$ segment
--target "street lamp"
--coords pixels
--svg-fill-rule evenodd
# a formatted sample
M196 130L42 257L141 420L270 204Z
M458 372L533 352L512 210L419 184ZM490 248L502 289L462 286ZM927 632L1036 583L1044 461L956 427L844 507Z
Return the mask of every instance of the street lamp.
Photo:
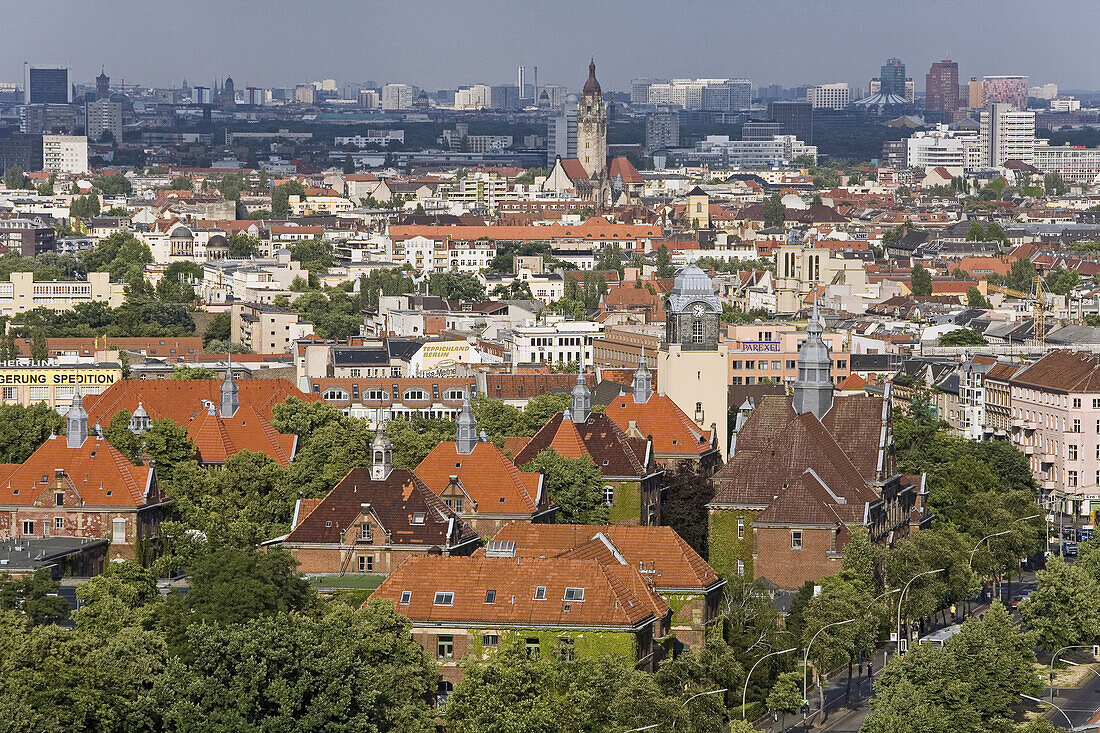
M675 729L677 723L680 715L685 706L692 700L702 696L724 693L729 691L725 688L698 693L686 699L681 705L676 717L673 721L672 728Z
M1060 712L1066 719L1070 730L1074 729L1073 724L1068 715L1063 709L1051 703L1048 703L1054 708ZM1038 698L1021 693L1020 696L1025 699L1042 704L1045 702Z
M755 662L747 674L743 689L742 708L742 719L746 720L746 710L747 688L752 673L759 664L765 659L769 657L784 654L791 652L796 651L796 647L780 651L773 652L765 655Z
M1078 663L1065 659L1059 659L1054 661L1056 661L1065 663L1070 666L1074 667L1083 666ZM1098 672L1094 669L1086 666L1086 669L1092 674L1100 678L1100 672Z
M1089 649L1093 651L1094 656L1100 653L1100 647L1092 645L1070 645L1059 649L1052 657L1050 666L1051 697L1053 701L1054 693L1054 687L1053 685L1054 671L1053 667L1059 656L1062 652L1071 649Z
M972 568L972 564L973 556L982 544L991 538L1003 535L1010 534L1012 530L1007 530L995 533L994 533L982 538L974 547L970 552L968 565Z
M897 647L897 654L901 655L901 611L905 594L909 586L917 579L922 576L944 572L947 569L944 568L922 572L918 574L905 584L898 602L897 619L897 623L896 628L898 632Z
M803 672L804 680L803 693L803 699L808 701L808 689L807 676L808 658L809 652L813 642L822 632L828 628L854 622L855 618L832 623L824 626L815 633L806 647L804 655ZM822 680L819 680L818 684L822 684Z

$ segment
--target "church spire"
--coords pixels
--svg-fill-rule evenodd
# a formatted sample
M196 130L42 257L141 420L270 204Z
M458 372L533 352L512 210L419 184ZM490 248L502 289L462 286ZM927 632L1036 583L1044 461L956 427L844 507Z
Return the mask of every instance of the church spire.
M472 453L478 441L476 420L473 414L468 391L464 392L461 410L457 420L456 447L457 453L467 455Z
M633 382L633 396L635 403L647 403L652 394L652 375L648 368L643 345L637 368L634 375Z
M811 412L821 421L832 407L834 388L831 373L832 361L829 348L822 338L823 329L820 319L817 299L818 295L815 291L813 314L807 328L807 339L800 349L798 363L798 379L794 386L793 408L797 414Z

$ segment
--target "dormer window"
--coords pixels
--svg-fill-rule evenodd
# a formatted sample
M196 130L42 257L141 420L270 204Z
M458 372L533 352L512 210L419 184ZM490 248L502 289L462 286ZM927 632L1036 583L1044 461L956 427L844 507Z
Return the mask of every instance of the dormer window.
M411 523L415 525L424 525L426 516L424 512L417 512L412 515Z
M543 586L538 586L535 591L534 600L546 600L546 588Z

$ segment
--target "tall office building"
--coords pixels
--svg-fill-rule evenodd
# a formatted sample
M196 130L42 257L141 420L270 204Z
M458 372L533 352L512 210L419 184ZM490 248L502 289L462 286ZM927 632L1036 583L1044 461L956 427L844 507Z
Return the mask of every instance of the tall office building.
M521 108L521 88L511 85L494 85L490 87L489 102L489 108L496 110L513 110Z
M983 86L982 82L973 76L968 83L967 88L967 106L971 109L978 109L984 107Z
M118 102L113 102L108 99L101 99L86 103L86 111L85 128L87 137L93 141L98 142L106 139L106 133L110 133L110 139L116 142L122 142L123 129L122 110L122 104Z
M407 84L385 84L381 90L381 108L384 110L398 110L411 108L414 100L414 91L412 86Z
M1027 108L1029 78L1025 76L985 76L982 81L983 105L988 105L992 103L1008 104L1022 110Z
M943 111L945 122L952 122L959 107L959 97L958 66L956 62L945 59L932 64L929 72L926 76L926 88L925 109Z
M577 157L577 114L579 106L575 96L569 95L558 113L548 118L547 137L547 165L553 168L556 158L572 159Z
M27 77L25 81L25 90L24 103L29 104L67 104L72 102L72 91L68 79L68 69L64 67L38 67L28 66L27 71Z
M524 91L526 87L526 67L520 64L517 71L517 85L520 97L524 97Z
M850 92L847 83L833 83L828 84L812 86L807 89L807 100L814 109L826 109L841 110L846 108L850 101Z
M809 102L786 101L774 101L767 104L768 120L781 124L782 134L793 135L804 143L811 144L813 135L813 108Z
M679 128L679 114L674 110L660 107L646 116L646 148L651 151L663 148L678 147L680 143Z
M1035 112L1015 110L1011 104L991 103L981 112L979 127L979 139L981 162L983 166L1000 167L1007 160L1019 160L1029 164L1033 162L1035 146Z
M905 81L906 83L906 67L898 58L890 58L880 69L880 86L879 90L883 95L892 94L904 98L906 94Z

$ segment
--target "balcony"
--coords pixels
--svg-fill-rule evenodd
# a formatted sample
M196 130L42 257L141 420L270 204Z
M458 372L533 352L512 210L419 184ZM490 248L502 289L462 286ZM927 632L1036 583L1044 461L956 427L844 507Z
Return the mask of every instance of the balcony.
M1030 456L1034 455L1036 451L1036 447L1032 445L1025 445L1022 450L1025 455Z
M1056 457L1054 454L1045 451L1038 453L1041 463L1051 465L1055 463Z

